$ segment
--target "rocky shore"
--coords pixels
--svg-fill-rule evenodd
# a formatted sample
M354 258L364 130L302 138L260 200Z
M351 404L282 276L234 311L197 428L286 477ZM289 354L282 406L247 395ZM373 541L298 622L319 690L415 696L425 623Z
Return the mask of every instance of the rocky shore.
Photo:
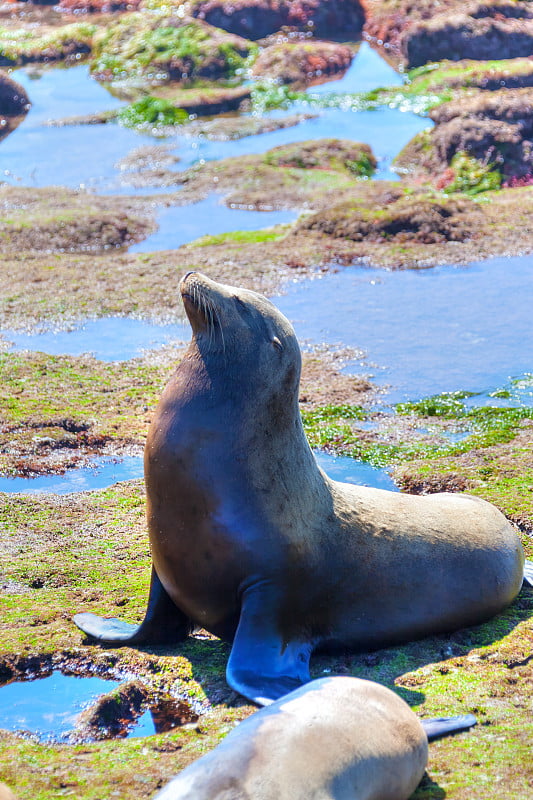
M82 136L99 125L111 139L120 126L139 134L138 146L120 156L116 193L30 184L11 176L6 162L0 191L0 385L0 478L61 476L104 459L141 458L147 429L161 390L184 351L180 340L120 361L11 349L10 332L69 329L82 321L113 318L169 324L184 322L178 283L185 272L198 268L215 279L276 296L290 285L352 266L375 267L377 283L384 270L428 270L501 256L533 253L533 11L528 0L479 2L387 0L62 0L55 6L27 1L0 5L0 140L7 143L32 106L32 92L9 73L25 64L36 77L50 66L82 65L123 104L89 114L47 119L44 124ZM21 800L148 798L179 770L215 746L234 725L255 711L227 687L224 676L229 646L204 632L175 647L104 649L91 647L70 620L77 609L138 619L144 614L150 566L142 479L67 495L2 493L0 686L62 670L65 674L113 676L121 685L85 711L68 743L52 743L0 729L0 776ZM300 408L311 446L387 470L401 490L412 492L465 491L494 502L519 529L527 555L533 558L533 472L531 375L515 376L480 402L465 389L388 406L363 353L343 346L304 346ZM474 732L433 744L428 771L412 800L485 800L490 791L504 800L529 797L532 789L531 740L533 593L525 588L507 612L482 626L377 652L320 654L312 662L312 675L355 674L393 687L422 717L474 712L480 721ZM204 235L170 251L127 252L157 229L159 213L171 207L192 208L215 193L225 207L258 211L289 209L300 215L293 223ZM386 181L378 144L332 131L309 138L309 129L327 111L404 109L425 116L428 125L399 152ZM397 70L394 83L365 92L342 91L330 82L346 74L363 42L368 43ZM172 143L177 131L186 141L251 144L237 155L188 161ZM152 736L123 738L145 711L158 721ZM286 143L255 146L257 137L289 133ZM512 327L512 308L501 312Z

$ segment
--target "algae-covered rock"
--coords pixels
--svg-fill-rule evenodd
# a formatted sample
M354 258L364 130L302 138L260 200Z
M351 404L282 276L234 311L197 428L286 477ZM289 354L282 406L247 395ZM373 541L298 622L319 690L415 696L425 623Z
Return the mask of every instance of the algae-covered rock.
M309 41L301 41L293 43L279 43L265 48L254 63L253 74L260 77L271 79L283 84L293 84L297 86L305 86L343 72L349 67L353 58L353 52L349 46L329 42Z
M106 198L66 189L12 187L6 184L0 187L0 233L3 254L70 252L98 252L127 246L146 237L156 227L151 214L142 214L141 208L126 198Z
M445 60L439 63L432 63L420 68L414 69L409 73L409 88L418 92L437 93L447 89L460 90L478 89L489 91L495 91L503 88L510 89L533 86L533 60L529 58L511 58L498 60L480 61L469 59L454 61Z
M482 215L474 202L466 199L450 199L423 197L402 197L378 209L358 206L349 201L309 216L299 222L296 230L314 230L332 237L349 239L353 241L365 241L376 242L392 240L404 242L418 242L426 244L439 243L447 241L464 241L475 235L477 227L482 220Z
M396 159L397 166L408 171L437 175L448 167L458 152L484 163L493 165L504 178L522 177L533 172L533 88L489 92L479 92L476 96L468 95L433 108L430 115L436 124L433 130L423 132L414 138Z
M201 136L209 140L228 141L275 131L294 126L302 122L317 117L313 114L293 114L282 117L264 117L254 116L222 117L217 119L201 120L192 121L185 126L182 133L192 136Z
M142 0L59 0L58 9L72 13L104 13L120 11L136 11Z
M238 110L243 104L250 100L251 94L250 86L207 86L184 88L180 85L172 84L166 84L153 89L154 95L169 102L175 107L186 111L188 115L202 116L220 114Z
M131 725L141 713L142 707L149 696L149 690L140 680L131 680L120 685L117 689L99 697L96 703L81 713L77 722L76 736L80 738L89 738L95 740L126 736Z
M316 37L331 38L338 38L344 41L356 39L360 33L364 22L364 11L360 0L233 0L192 0L192 12L194 16L205 20L215 26L247 38L255 40L263 38L285 26L301 31L312 32Z
M96 26L86 22L63 25L57 28L43 26L39 29L33 28L25 29L0 28L0 66L8 66L23 65L31 62L46 63L76 59L91 52L93 36L96 30Z
M367 144L332 138L300 142L276 147L266 153L263 161L271 166L301 169L316 169L340 171L347 170L357 176L368 177L373 173L377 163L371 149Z
M184 82L198 79L213 80L234 78L239 71L243 70L247 59L254 50L254 45L244 39L224 32L197 20L185 20L177 16L162 17L138 12L125 15L114 25L98 33L94 41L94 58L91 68L94 75L101 80L111 81L119 79L140 78L152 83L162 83L169 80Z
M509 91L505 90L497 91L490 93L481 93L451 101L431 111L430 116L437 125L458 117L474 117L478 119L491 119L504 121L511 124L519 124L526 128L533 125L533 90L528 88Z

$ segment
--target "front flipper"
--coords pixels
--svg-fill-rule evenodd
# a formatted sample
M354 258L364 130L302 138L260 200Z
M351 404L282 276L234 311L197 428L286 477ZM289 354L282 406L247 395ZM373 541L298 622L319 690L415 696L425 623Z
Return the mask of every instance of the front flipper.
M147 610L143 622L139 625L133 625L115 618L105 618L89 613L76 614L73 619L78 628L95 640L108 644L124 645L137 644L172 644L185 638L193 629L191 622L175 605L165 590L152 566L151 580Z
M422 725L427 735L428 741L433 741L436 739L463 731L468 730L477 724L476 718L471 714L446 718L440 718L421 720Z
M524 574L523 579L524 583L528 586L533 587L533 561L527 559L524 564Z
M240 618L227 667L226 674L227 681L232 688L258 705L265 706L309 681L309 660L313 647L313 641L294 641L284 642L278 623L279 591L267 584L259 584L244 592Z

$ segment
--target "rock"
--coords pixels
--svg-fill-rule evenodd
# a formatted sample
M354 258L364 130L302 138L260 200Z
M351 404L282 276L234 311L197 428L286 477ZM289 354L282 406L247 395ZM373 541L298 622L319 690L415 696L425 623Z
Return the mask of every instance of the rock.
M504 90L461 97L443 104L433 109L430 113L431 119L438 125L459 117L474 117L478 119L491 119L504 121L511 124L518 124L525 128L533 127L533 90L529 88L511 90Z
M177 108L181 108L190 115L203 116L220 114L238 110L243 103L250 100L251 92L250 87L229 87L178 89L174 86L164 86L154 92L156 96L169 101Z
M0 71L0 141L17 126L30 108L30 101L23 88L2 71Z
M422 85L424 93L439 93L450 89L454 90L471 89L475 88L487 91L496 91L502 88L512 89L533 86L533 60L529 58L515 58L487 62L465 59L454 62L445 60L429 72L423 69L419 75L412 75L410 86L413 90Z
M306 141L275 147L265 154L264 161L271 166L301 169L316 169L341 171L346 170L357 175L369 177L375 169L377 163L370 147L367 144L332 138L328 139Z
M261 53L254 64L252 72L256 76L275 80L282 84L293 84L298 87L304 87L313 83L318 83L329 77L345 72L352 62L353 56L352 50L347 46L334 43L317 41L312 40L289 43L281 43L265 48Z
M4 211L0 223L0 233L3 254L37 253L41 255L52 252L102 252L124 247L142 239L154 230L153 212L145 212L143 207L123 197L100 197L67 189L10 186L6 184L0 187L0 202Z
M465 96L441 105L431 111L430 115L436 124L434 129L414 138L396 160L396 165L408 170L436 174L446 169L458 153L463 153L485 164L494 164L505 179L520 178L533 172L533 88L511 90L501 90L493 92L481 92L473 96Z
M132 680L122 684L115 690L103 695L91 706L80 714L77 721L76 738L87 738L99 740L126 736L130 724L140 716L143 707L150 695L149 690L138 680Z
M262 117L254 116L224 117L205 120L198 120L185 124L180 131L181 135L204 137L209 140L228 141L275 131L294 126L306 120L316 118L317 114L305 113L303 114L294 114L283 117Z
M58 7L61 11L67 11L73 13L104 13L120 11L136 11L142 0L59 0Z
M466 58L485 60L496 58L502 59L529 56L533 51L533 19L495 19L488 17L478 19L462 14L455 15L441 14L429 21L416 23L404 38L402 44L402 50L406 65L410 68L418 67L430 61L438 61L446 58L455 61Z
M193 16L204 20L215 26L244 37L255 40L264 38L286 26L300 31L311 32L317 37L326 38L338 38L344 41L356 39L361 32L365 16L363 7L359 0L230 0L193 0L192 9Z
M404 242L418 242L428 244L450 241L465 241L474 235L482 218L481 213L473 201L465 199L403 197L381 208L363 208L350 202L346 202L328 209L306 217L297 224L296 230L315 230L330 236L358 241L379 242L394 240Z
M141 78L146 84L160 84L167 81L188 82L194 79L215 80L233 78L245 65L245 61L255 47L251 42L217 29L201 21L173 16L164 17L140 12L125 15L110 28L101 30L94 38L94 58L91 69L97 79L107 81Z
M6 74L0 70L0 115L4 117L12 116L15 117L25 115L29 109L30 103L28 96L23 88Z
M446 7L438 0L420 0L415 5L409 0L401 0L385 5L377 0L367 0L367 18L364 28L364 33L368 39L385 46L409 68L444 59L455 61L470 58L478 60L529 57L533 51L533 12L529 3L504 0L476 0L470 3L446 2Z
M37 28L33 25L15 30L5 28L0 30L0 66L19 66L31 63L52 63L58 61L78 61L80 57L87 55L91 52L92 38L96 28L92 23L75 23L57 26L44 25Z

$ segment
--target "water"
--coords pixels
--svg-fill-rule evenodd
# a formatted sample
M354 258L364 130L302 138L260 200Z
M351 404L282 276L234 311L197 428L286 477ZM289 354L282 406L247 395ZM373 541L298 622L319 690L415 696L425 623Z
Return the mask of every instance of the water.
M13 732L29 731L45 741L57 741L65 738L75 727L77 718L81 711L94 703L98 697L120 686L120 681L104 679L96 677L80 677L67 675L55 670L50 676L29 681L15 681L0 688L0 728ZM135 735L148 735L137 731Z
M94 466L68 469L63 475L48 475L32 477L0 477L0 492L33 494L40 493L51 493L62 494L106 488L120 481L143 478L143 458L139 456L128 456L117 462L106 457L94 457ZM328 475L335 480L393 490L397 488L386 471L355 460L349 457L342 457L315 451L317 462Z
M378 171L375 176L380 179L397 180L397 175L390 170L390 162L415 135L432 124L429 120L408 112L403 112L397 109L381 108L370 111L357 111L334 109L322 110L317 118L310 119L293 127L236 140L221 142L201 140L191 143L197 145L191 158L209 160L218 158L235 157L246 154L259 154L274 147L294 142L334 137L366 143L370 145L378 161ZM310 108L303 104L295 104L290 109L291 113L308 112ZM181 150L182 166L190 163L191 154Z
M27 186L41 186L96 187L118 173L113 166L127 151L153 141L150 137L142 137L133 131L113 125L94 125L55 127L48 127L44 124L49 120L113 109L124 105L90 77L87 65L66 68L56 68L37 72L30 68L13 71L12 77L25 88L32 103L29 113L17 129L0 144L0 176L10 183L20 183Z
M362 42L355 57L346 73L339 79L311 87L307 92L312 95L319 94L326 94L330 92L343 92L350 93L367 92L378 88L391 86L402 86L404 82L403 78L366 42Z
M44 124L48 121L118 108L124 104L91 78L86 64L65 69L59 68L37 71L34 67L13 71L13 76L28 92L32 106L25 120L0 145L0 175L8 182L31 186L61 185L75 188L84 187L103 193L125 191L129 194L146 194L146 188L136 190L122 185L120 169L116 166L128 152L144 145L165 143L175 150L180 159L175 169L184 169L202 159L209 160L262 152L272 147L290 142L334 136L370 143L381 166L378 178L396 177L389 171L389 162L412 137L431 123L413 113L387 109L366 112L332 109L321 111L318 119L309 120L291 128L226 142L214 142L186 137L177 133L165 138L149 133L139 133L115 124L49 127ZM347 85L364 89L376 84L402 81L380 57L366 46L362 46L346 77ZM342 80L326 84L324 91L341 90ZM290 113L309 109L304 105L301 109L295 106Z
M118 461L105 457L94 457L92 466L67 469L62 475L41 475L34 477L0 477L0 492L33 494L40 493L47 493L64 494L106 488L118 482L133 479L143 478L143 458L139 456L127 456Z
M8 330L1 330L2 336L12 344L12 350L30 350L56 355L62 354L76 356L89 352L102 361L116 361L127 360L141 354L143 350L159 347L173 340L184 342L190 340L190 326L186 322L169 325L157 325L146 321L123 317L104 317L94 320L89 320L70 330L46 331L41 333L31 334Z
M144 240L130 247L128 252L150 252L176 248L207 234L212 235L239 230L254 230L294 221L298 216L296 212L284 211L258 211L237 208L233 209L222 204L220 196L214 194L193 205L163 208L158 214L158 230Z
M385 397L392 403L448 391L468 390L487 394L512 378L532 371L533 357L530 344L533 339L533 256L510 258L499 257L461 267L444 266L426 270L388 271L369 268L350 268L290 286L287 295L275 299L276 305L293 321L298 337L316 342L338 343L364 349L371 364L379 366L373 370L377 384L391 385Z
M315 450L315 456L319 465L330 478L337 481L389 490L398 491L398 488L390 476L384 469L374 467L364 462L358 461L350 457L337 456Z

